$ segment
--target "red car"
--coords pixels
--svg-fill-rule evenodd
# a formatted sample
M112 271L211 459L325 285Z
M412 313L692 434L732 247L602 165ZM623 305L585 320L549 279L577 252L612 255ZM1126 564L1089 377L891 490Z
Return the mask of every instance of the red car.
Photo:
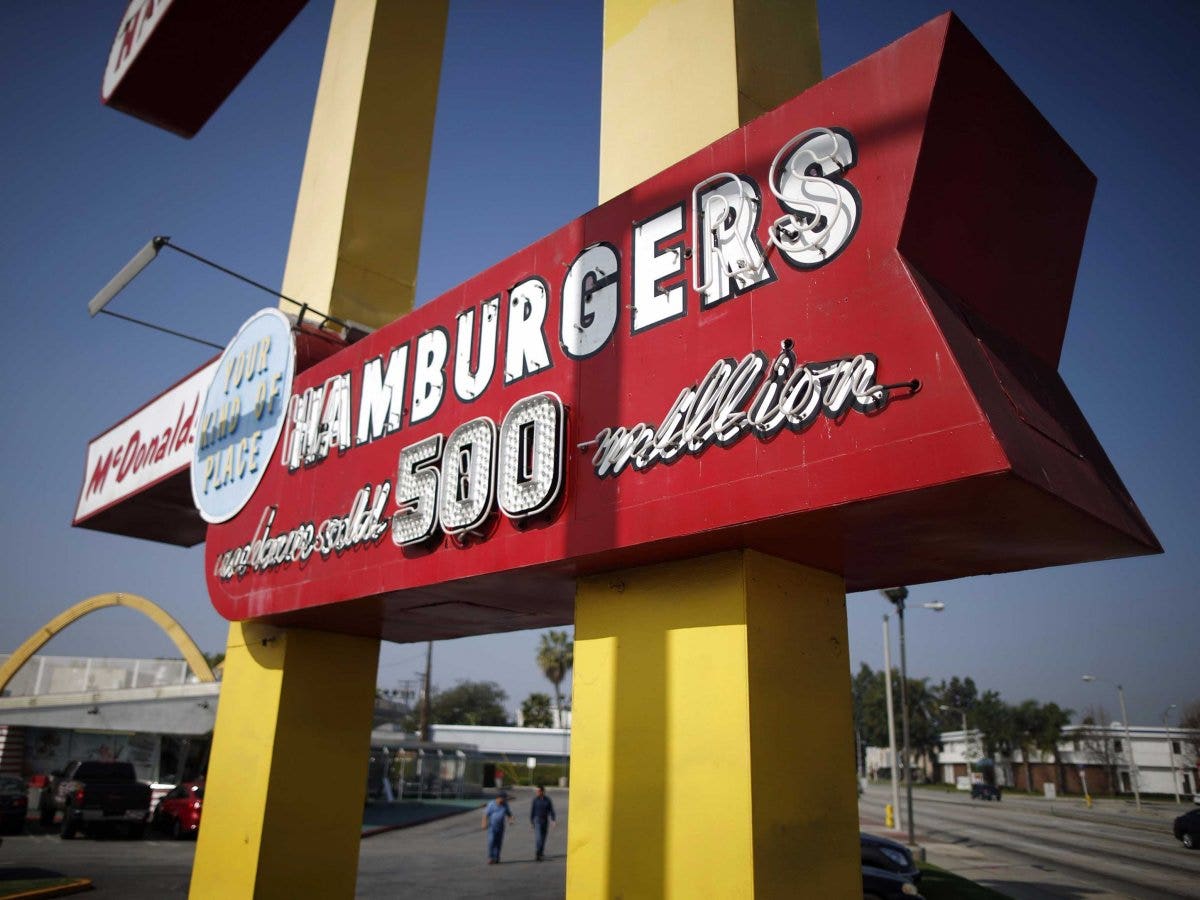
M172 790L159 801L153 816L153 824L160 830L169 833L171 837L178 839L197 834L200 822L204 792L204 779L183 783Z

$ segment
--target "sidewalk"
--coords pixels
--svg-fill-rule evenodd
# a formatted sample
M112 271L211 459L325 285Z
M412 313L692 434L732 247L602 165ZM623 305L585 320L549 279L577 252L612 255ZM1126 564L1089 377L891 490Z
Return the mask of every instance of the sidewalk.
M416 800L398 800L391 803L381 802L368 805L364 808L362 831L363 838L428 822L482 808L488 802L482 798L470 799Z

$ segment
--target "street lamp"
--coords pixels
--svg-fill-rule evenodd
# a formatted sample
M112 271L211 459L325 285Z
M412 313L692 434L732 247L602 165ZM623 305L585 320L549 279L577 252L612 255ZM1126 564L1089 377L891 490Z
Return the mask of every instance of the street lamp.
M161 249L165 247L208 266L258 289L299 307L298 320L302 322L310 313L322 320L321 327L327 327L330 322L343 329L348 341L352 342L366 334L367 330L363 326L348 322L311 308L306 304L172 242L169 237L160 235L152 238L88 303L89 316L103 314L221 350L222 346L162 326L109 310L107 306L125 287L156 259Z
M969 777L971 768L972 752L970 736L968 729L967 717L967 713L965 709L945 704L939 704L939 710L947 712L956 712L960 714L964 745L964 759L966 763Z
M913 818L912 783L909 756L910 737L908 700L907 695L907 675L904 619L905 603L909 593L904 585L885 589L880 592L894 605L898 617L901 659L901 701L902 723L902 757L903 773L906 795L906 819L909 845L915 845L915 832ZM945 604L939 601L921 603L922 607L937 612L944 610ZM890 671L886 675L890 680Z
M967 732L967 714L964 709L944 704L939 704L939 710L949 712L958 712L961 716L962 730L965 736Z
M1172 785L1176 804L1181 803L1178 787L1176 773L1176 764L1168 718L1170 711L1176 708L1177 704L1172 703L1163 711L1162 718L1166 735L1169 754Z
M1134 795L1136 808L1141 809L1139 782L1139 772L1134 755L1131 735L1129 727L1125 701L1122 685L1090 674L1086 674L1081 677L1084 682L1103 682L1115 686L1118 693L1119 701L1126 739L1127 751L1131 772L1131 782Z

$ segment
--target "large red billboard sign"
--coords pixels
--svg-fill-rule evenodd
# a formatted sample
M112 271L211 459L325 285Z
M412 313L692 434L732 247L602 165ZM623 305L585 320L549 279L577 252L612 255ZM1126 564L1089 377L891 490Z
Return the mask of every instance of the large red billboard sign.
M947 15L821 84L295 378L280 441L250 499L236 516L209 528L206 553L210 594L228 619L261 617L408 641L568 622L576 575L745 546L844 575L850 590L1150 552L1159 547L1055 372L1095 179L956 19Z

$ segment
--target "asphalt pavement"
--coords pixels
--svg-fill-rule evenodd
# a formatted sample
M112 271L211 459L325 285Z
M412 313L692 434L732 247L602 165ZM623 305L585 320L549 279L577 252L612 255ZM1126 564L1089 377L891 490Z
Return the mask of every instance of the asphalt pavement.
M973 801L964 793L916 789L914 795L917 842L924 847L929 861L1018 900L1088 900L1200 898L1200 853L1186 850L1172 835L1171 821L1189 806L1150 801L1137 811L1132 801L1100 799L1089 810L1079 797L1048 799L1006 793L1002 802ZM885 785L870 785L859 802L862 829L905 841L907 832L889 832L883 828L883 806L890 801L890 790Z

